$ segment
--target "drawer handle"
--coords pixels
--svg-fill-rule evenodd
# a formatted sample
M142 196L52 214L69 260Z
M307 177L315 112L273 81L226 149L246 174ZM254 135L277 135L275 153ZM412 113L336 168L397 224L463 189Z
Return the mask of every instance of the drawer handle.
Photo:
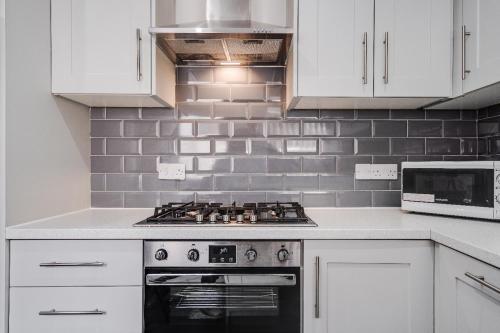
M107 312L97 309L89 311L58 311L55 309L51 309L53 310L45 311L41 311L40 310L39 315L44 316L73 315L103 315Z
M100 262L96 261L97 262L58 262L40 263L39 267L98 267L103 266L106 264L104 262Z
M500 288L484 280L486 279L482 276L478 276L468 272L466 272L465 275L466 276L480 284L485 287L499 294L500 294Z

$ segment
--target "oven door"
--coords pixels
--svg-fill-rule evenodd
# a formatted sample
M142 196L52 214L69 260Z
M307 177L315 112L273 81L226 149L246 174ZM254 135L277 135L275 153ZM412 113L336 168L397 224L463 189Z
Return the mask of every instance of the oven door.
M452 205L481 207L490 208L494 207L494 169L442 168L403 168L403 201L432 203Z
M145 284L145 297L144 316L146 333L174 332L189 333L286 333L300 333L300 268L283 268L219 269L207 268L194 270L182 269L176 270L146 269Z

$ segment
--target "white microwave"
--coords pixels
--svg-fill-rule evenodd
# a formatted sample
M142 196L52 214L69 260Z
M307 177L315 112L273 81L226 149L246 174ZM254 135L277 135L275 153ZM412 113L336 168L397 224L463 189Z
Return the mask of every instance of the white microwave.
M409 211L465 217L500 220L500 161L471 161L445 162L438 161L434 162L402 162L402 209Z

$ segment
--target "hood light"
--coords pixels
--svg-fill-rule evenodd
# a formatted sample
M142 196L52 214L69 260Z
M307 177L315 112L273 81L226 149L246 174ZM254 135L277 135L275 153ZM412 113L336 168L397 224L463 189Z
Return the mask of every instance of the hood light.
M219 63L221 64L219 65L232 66L238 66L242 64L240 62L224 61Z

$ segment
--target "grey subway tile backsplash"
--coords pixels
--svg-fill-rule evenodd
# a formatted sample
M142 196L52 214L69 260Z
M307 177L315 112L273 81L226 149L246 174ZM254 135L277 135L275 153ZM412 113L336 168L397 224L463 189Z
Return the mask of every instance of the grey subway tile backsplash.
M113 138L107 138L106 141L106 155L136 155L140 154L140 139Z
M105 153L105 139L99 138L92 138L91 141L91 155L104 155Z
M317 121L313 122L309 121L304 121L302 128L303 128L302 132L304 136L336 136L336 122L332 121Z
M177 184L175 180L169 180L159 179L157 174L142 174L142 191L173 191L177 190Z
M160 136L163 137L175 138L194 137L194 128L193 123L187 122L160 121Z
M91 191L105 191L106 189L106 180L105 182L106 175L104 174L92 174L91 177Z
M318 150L318 142L317 140L307 139L289 139L287 140L286 141L286 150L287 154L317 154Z
M408 137L442 137L443 132L442 131L443 126L442 121L422 121L408 121Z
M373 123L373 131L374 137L406 137L408 130L407 121L387 120L375 120Z
M91 192L91 206L97 208L120 208L124 207L124 194L121 192Z
M231 172L231 158L227 157L197 157L197 171L200 172L224 173L228 173Z
M225 122L197 122L197 137L225 137L229 136L229 123Z
M182 154L209 154L211 151L211 141L209 140L180 140L179 143L179 153Z
M301 172L301 157L291 157L287 158L283 157L268 157L268 172L273 173L292 173Z
M264 137L264 124L265 123L252 121L253 122L242 122L238 121L233 123L233 136L236 137Z
M251 141L251 155L278 155L284 153L283 145L283 141L279 139L272 139L258 140L256 139Z
M390 151L390 143L389 139L383 138L360 138L355 140L355 153L359 155L388 155Z
M230 190L248 190L249 186L249 179L248 175L215 175L214 178L214 190L223 190L221 191Z
M300 122L296 121L269 121L267 124L267 137L283 137L300 136Z
M232 171L235 173L265 173L267 169L267 159L264 157L233 157L233 167Z
M123 156L91 156L91 173L119 173L123 172Z
M338 122L338 132L339 136L344 137L372 137L372 125L371 121L346 121L342 120Z
M160 193L156 192L124 192L124 208L148 208L155 207L159 205Z
M447 160L476 160L479 153L481 159L495 159L500 153L488 148L496 147L496 136L500 134L500 107L491 107L480 111L436 110L319 110L284 110L285 75L283 67L178 67L177 72L177 104L175 108L91 108L91 203L93 207L152 207L163 203L197 201L222 203L264 201L297 201L308 207L337 207L400 206L400 180L354 180L354 172L356 163L395 163L400 167L402 161ZM157 163L183 163L186 167L186 180L159 180L157 170Z
M90 129L90 133L91 137L120 137L122 132L121 127L121 121L117 120L91 120Z
M127 137L157 137L157 122L152 120L151 121L143 120L128 120L124 122L123 126L124 136Z
M249 180L250 182L249 186L250 190L283 190L283 175L251 175Z
M106 174L106 191L140 191L140 176L136 174L127 174Z
M244 155L248 153L247 140L215 140L215 154L234 155Z
M138 108L128 107L123 107L121 108L106 108L106 119L139 119L139 110Z
M175 140L167 139L153 139L144 138L142 141L142 155L160 155L175 154L176 151L175 146Z
M157 172L157 157L153 156L124 156L124 173L150 173Z

